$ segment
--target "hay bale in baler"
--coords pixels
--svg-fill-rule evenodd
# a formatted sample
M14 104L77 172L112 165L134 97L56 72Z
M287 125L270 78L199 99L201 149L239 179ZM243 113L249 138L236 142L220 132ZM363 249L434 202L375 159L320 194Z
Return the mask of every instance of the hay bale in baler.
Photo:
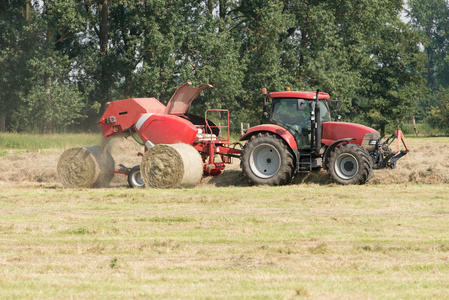
M203 163L200 155L196 149L189 145L181 143L176 144L158 144L148 150L142 158L141 169L142 179L147 187L160 188L190 188L194 187L200 182L203 172Z
M100 146L94 146L92 147L79 147L71 148L63 152L58 162L57 171L61 181L65 187L80 187L84 188L99 187L103 187L108 186L114 175L109 171L114 169L114 160L109 152L104 150L104 148Z

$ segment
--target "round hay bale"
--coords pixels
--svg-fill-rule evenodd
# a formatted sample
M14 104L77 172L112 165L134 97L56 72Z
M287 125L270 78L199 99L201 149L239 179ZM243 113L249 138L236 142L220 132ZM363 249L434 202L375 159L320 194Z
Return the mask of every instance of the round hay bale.
M141 168L142 179L147 187L160 188L189 188L194 187L200 182L203 172L203 163L200 155L197 150L191 146L186 144L179 143L177 144L160 144L153 147L146 152L142 159Z
M57 169L58 174L62 183L66 187L81 187L85 188L96 187L101 187L108 186L114 174L109 171L114 169L114 160L108 151L103 151L102 146L94 146L92 147L79 147L71 148L63 152L58 162Z

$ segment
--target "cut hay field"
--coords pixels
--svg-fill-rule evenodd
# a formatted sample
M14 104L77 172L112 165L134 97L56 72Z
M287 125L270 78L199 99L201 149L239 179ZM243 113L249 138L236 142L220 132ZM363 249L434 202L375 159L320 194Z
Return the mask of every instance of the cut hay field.
M127 189L122 177L115 180L112 188L96 189L66 189L61 186L55 172L58 156L64 149L46 149L30 152L17 151L0 157L0 169L5 170L0 176L0 295L2 299L59 299L188 298L362 299L434 299L449 298L449 237L448 232L449 210L449 138L407 138L413 152L400 161L397 170L375 172L369 184L362 186L341 186L329 183L326 174L313 174L286 187L251 187L243 182L235 164L220 178L205 180L196 189ZM123 143L116 153L122 155L128 150Z

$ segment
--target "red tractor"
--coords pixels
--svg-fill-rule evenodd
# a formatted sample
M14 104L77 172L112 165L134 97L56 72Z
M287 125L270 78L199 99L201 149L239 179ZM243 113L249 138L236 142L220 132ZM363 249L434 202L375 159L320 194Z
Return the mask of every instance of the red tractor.
M331 121L328 105L329 94L316 92L291 91L264 93L265 115L271 123L250 128L239 141L248 141L242 150L235 147L240 143L230 143L229 138L229 114L228 110L207 110L204 117L186 113L192 102L202 90L212 86L208 85L198 88L189 87L190 83L185 83L178 88L166 106L154 98L135 98L111 102L99 123L105 139L115 136L128 136L137 133L147 150L158 144L167 144L184 143L192 146L200 153L203 161L203 176L218 176L233 157L240 158L243 173L252 184L281 185L288 184L297 173L305 173L324 168L329 172L333 180L341 184L363 184L368 180L373 169L390 167L394 168L397 160L409 151L400 130L383 144L376 130L362 125ZM138 165L126 171L111 171L128 175L128 181L131 186L143 186ZM227 125L218 125L209 119L207 114L213 111L218 112L227 117ZM403 142L406 150L394 152L388 147L396 137ZM223 137L221 131L227 131Z
M264 88L265 117L269 119L270 124L260 125L250 128L239 140L247 142L242 151L241 160L241 167L245 176L254 184L279 185L288 184L297 173L306 173L323 168L327 171L335 182L342 184L364 184L369 179L373 169L390 168L395 168L397 160L409 152L400 128L383 144L379 132L369 127L357 124L341 122L331 122L328 103L330 95L321 92L295 91L275 92L268 94ZM388 146L397 138L397 151L392 151ZM404 144L405 150L399 152L399 140Z

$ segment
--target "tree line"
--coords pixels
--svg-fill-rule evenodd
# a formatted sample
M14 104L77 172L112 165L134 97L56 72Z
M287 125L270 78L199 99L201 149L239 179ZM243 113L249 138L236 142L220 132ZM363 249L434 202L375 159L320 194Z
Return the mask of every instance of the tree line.
M154 97L165 104L178 86L189 80L196 86L212 84L215 88L206 90L193 104L190 112L202 115L206 108L228 108L231 113L231 124L236 131L241 122L259 124L262 113L261 89L265 87L270 91L279 91L289 87L293 90L321 90L340 100L338 110L343 119L369 125L384 133L387 126L409 122L412 118L449 131L449 57L446 50L449 39L449 4L443 0L348 0L101 0L0 0L0 131L29 132L55 132L93 129L107 102L132 97Z

